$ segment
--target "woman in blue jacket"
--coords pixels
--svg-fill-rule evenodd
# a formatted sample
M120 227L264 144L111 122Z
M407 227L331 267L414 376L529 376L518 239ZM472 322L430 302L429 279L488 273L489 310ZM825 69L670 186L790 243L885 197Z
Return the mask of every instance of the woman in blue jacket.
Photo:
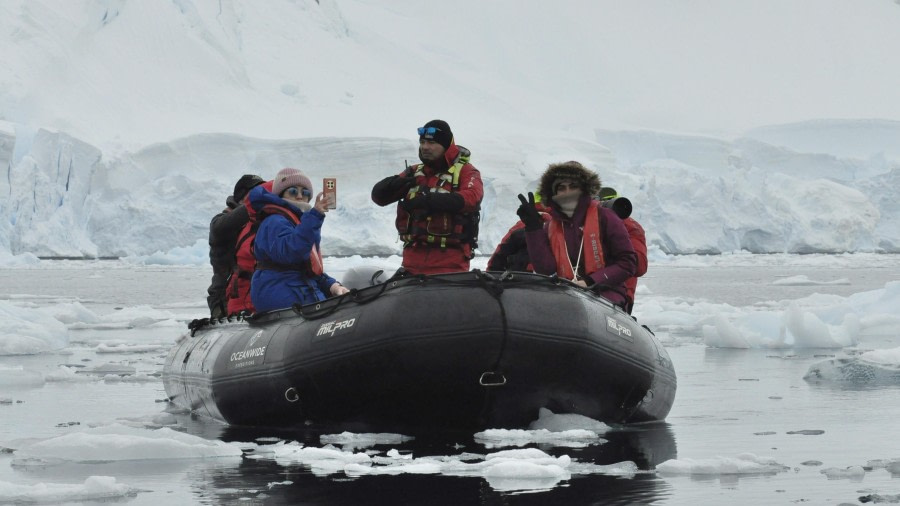
M321 254L319 250L322 226L329 201L322 192L317 195L315 205L311 205L312 187L309 178L297 169L285 168L280 171L273 182L273 192L268 192L261 186L254 188L249 195L250 205L255 209L258 226L253 246L257 265L251 281L251 299L257 313L289 307L296 303L307 304L345 293L349 291L333 278L324 273Z

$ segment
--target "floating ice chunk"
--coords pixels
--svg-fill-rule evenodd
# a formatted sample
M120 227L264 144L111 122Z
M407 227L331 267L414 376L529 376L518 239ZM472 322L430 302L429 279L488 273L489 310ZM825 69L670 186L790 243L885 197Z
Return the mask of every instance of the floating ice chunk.
M611 429L607 424L585 416L577 414L556 414L546 408L540 408L538 419L529 424L529 429L544 429L554 432L561 432L578 429L591 431L597 434L602 434Z
M629 477L638 472L637 466L629 461L604 466L576 462L567 455L552 456L539 449L531 448L506 450L484 455L465 452L455 455L416 457L393 448L383 454L376 452L356 453L339 449L330 445L322 448L308 448L297 442L280 442L275 444L257 447L254 454L246 457L253 459L273 459L283 464L298 463L308 466L313 473L319 475L343 473L350 477L377 475L422 474L440 474L448 476L483 477L493 489L506 491L525 490L539 490L553 487L573 474L604 474L616 476ZM333 439L344 441L365 440L367 435L343 433Z
M345 451L330 445L320 448L308 447L296 442L280 443L259 448L253 458L265 458L267 453L277 462L282 465L293 464L297 463L309 466L312 473L318 476L322 476L344 471L347 466L353 464L370 466L373 460L367 453L355 453L351 451ZM354 465L350 469L358 469Z
M872 460L867 462L866 467L870 468L875 469L883 468L893 475L897 475L900 474L900 458L896 459L886 459Z
M56 319L67 325L78 323L93 323L99 320L98 315L77 301L75 302L55 304L52 308L48 308Z
M857 465L855 466L851 466L844 469L834 468L830 468L822 469L820 472L828 477L828 479L842 479L861 480L865 475L865 469L861 466Z
M488 454L485 458L485 462L503 462L513 460L529 460L534 463L551 464L562 465L560 466L567 467L571 461L569 456L553 457L539 449L533 448L526 449L518 449L506 450Z
M369 466L353 463L347 465L343 467L343 471L349 476L355 476L367 474L389 475L410 474L438 474L442 472L443 466L441 462L428 459L417 459L410 462L398 462L387 465Z
M568 477L568 473L560 466L553 464L543 465L529 461L503 461L486 468L483 475L487 477L542 478L551 478Z
M22 355L37 354L64 348L69 344L69 334L64 324L57 320L45 310L18 307L7 301L0 300L0 355Z
M786 334L782 324L782 318L778 312L752 312L730 317L723 313L717 313L713 318L713 325L704 325L702 329L705 344L711 347L744 349L751 348L783 348L788 346L785 342Z
M590 474L599 474L615 476L632 477L641 472L636 463L632 461L627 461L606 465L601 465L590 463L585 463L573 461L568 469L573 474L585 475Z
M900 367L900 347L895 348L874 350L865 352L859 356L860 359L871 363L896 366Z
M329 444L342 445L345 449L352 448L366 448L378 445L395 445L410 441L414 439L413 437L400 434L390 433L358 433L344 432L340 434L330 434L320 436L320 441L325 444Z
M529 444L536 443L562 447L579 448L588 446L592 444L599 444L607 442L595 432L582 429L575 429L558 432L552 432L546 429L529 430L513 429L491 429L479 432L474 435L475 440L488 448L493 448L513 446L525 446Z
M94 349L98 353L104 353L108 354L117 353L145 353L156 352L164 349L168 349L168 346L159 344L139 344L117 343L101 343Z
M486 456L482 475L493 489L502 491L525 490L541 490L555 487L559 482L570 478L570 474L567 469L571 463L569 456L553 457L537 449L518 449L498 452Z
M533 443L547 444L555 446L570 447L583 447L593 444L598 444L607 442L599 436L612 428L602 422L577 414L555 414L547 408L540 408L538 419L530 423L529 430L513 429L490 429L474 434L475 440L489 448L494 448L508 446L523 446Z
M701 328L705 344L710 347L747 349L751 347L750 343L742 333L723 316L719 314L714 317L714 325L705 325Z
M118 383L127 383L136 384L160 382L161 380L159 376L141 373L139 374L128 374L124 375L118 374L108 374L103 377L103 382L107 384Z
M82 462L137 460L180 459L224 457L238 457L242 456L241 445L214 440L209 440L165 428L153 430L128 426L119 423L90 429L29 443L16 450L14 462L20 460L36 459L48 462L65 461Z
M570 474L564 469L554 465L540 465L527 462L505 462L491 466L485 470L484 477L493 490L509 492L516 491L532 491L552 489L562 481L570 479Z
M844 278L828 281L816 281L812 280L805 275L797 275L775 280L772 285L795 286L829 285L851 285L850 279Z
M98 378L83 374L78 374L79 369L72 367L60 366L54 371L46 374L44 378L46 382L56 382L60 383L67 382L80 382L85 383L87 382L98 381Z
M868 336L895 336L900 325L900 316L885 314L872 314L860 317L861 335Z
M85 317L80 321L68 322L69 329L101 329L106 330L139 328L148 327L177 320L177 315L168 311L160 310L148 305L140 305L138 306L128 307L102 315L96 315L92 318Z
M824 322L812 312L802 310L797 303L792 303L784 313L785 326L794 338L795 347L814 348L839 348L856 345L860 329L859 317L854 313L847 314L840 325L831 325Z
M770 459L761 457L748 453L730 457L717 457L705 459L671 459L657 465L656 472L662 475L705 475L709 476L724 475L738 475L773 474L786 471L790 468Z
M64 484L40 483L29 485L24 485L0 481L0 503L50 503L102 501L125 497L132 497L137 495L138 489L116 482L116 478L108 476L90 476L81 484Z
M885 289L859 293L846 298L834 295L816 294L792 302L784 309L781 302L769 302L773 310L737 309L727 305L717 305L697 303L691 309L695 331L691 331L691 324L684 325L686 332L700 332L708 346L727 348L840 348L856 345L862 337L884 335L893 337L900 322L896 309L900 303L900 282L886 283ZM652 310L660 313L651 317L656 318L674 304L658 297ZM672 322L657 319L653 324L672 328Z
M873 385L900 385L900 347L892 349L868 351L856 357L841 357L827 360L813 364L809 367L803 379L809 382L822 383L847 383Z

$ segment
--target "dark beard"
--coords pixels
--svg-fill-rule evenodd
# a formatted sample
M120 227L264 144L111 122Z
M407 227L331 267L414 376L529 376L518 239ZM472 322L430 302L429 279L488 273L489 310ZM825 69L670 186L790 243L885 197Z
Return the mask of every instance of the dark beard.
M445 158L445 153L440 155L433 160L426 160L423 156L422 150L420 148L419 153L419 158L425 165L434 169L438 171L446 170L449 166Z

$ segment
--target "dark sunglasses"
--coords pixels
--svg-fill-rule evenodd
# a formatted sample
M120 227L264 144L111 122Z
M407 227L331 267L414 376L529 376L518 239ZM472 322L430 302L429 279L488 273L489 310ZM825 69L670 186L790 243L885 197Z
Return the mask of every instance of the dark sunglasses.
M419 135L422 136L427 135L432 136L441 131L441 130L435 127L419 127L417 130Z
M301 195L308 199L312 199L312 193L310 189L304 188L300 189L299 191L297 187L291 187L286 189L284 193L292 198L296 199Z
M559 184L555 187L557 194L560 189L566 189L570 190L579 189L582 187L577 183L568 183L564 182Z

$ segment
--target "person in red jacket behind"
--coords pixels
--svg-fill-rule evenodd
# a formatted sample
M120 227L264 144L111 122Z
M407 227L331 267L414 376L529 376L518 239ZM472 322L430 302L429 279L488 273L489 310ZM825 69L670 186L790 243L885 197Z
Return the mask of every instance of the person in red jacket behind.
M244 313L254 313L255 309L252 303L250 294L251 284L251 279L255 270L256 260L253 250L253 244L258 226L255 209L251 206L245 196L244 205L248 213L248 221L239 234L235 249L235 266L230 278L227 293L227 311L229 316ZM270 192L273 188L274 180L262 183L263 188Z
M419 157L422 163L408 168L399 174L385 178L374 185L371 195L372 201L381 207L398 202L395 225L404 244L402 268L413 274L434 274L451 272L468 271L477 241L480 206L483 196L483 184L478 170L469 162L470 151L455 143L453 134L447 122L433 119L419 129Z
M599 196L604 206L613 209L619 217L623 220L631 242L637 257L635 276L630 278L625 282L626 294L626 301L625 310L630 314L632 313L638 277L643 276L647 271L648 265L646 239L644 229L631 215L632 211L632 206L629 200L618 195L614 188L605 187L600 190Z

